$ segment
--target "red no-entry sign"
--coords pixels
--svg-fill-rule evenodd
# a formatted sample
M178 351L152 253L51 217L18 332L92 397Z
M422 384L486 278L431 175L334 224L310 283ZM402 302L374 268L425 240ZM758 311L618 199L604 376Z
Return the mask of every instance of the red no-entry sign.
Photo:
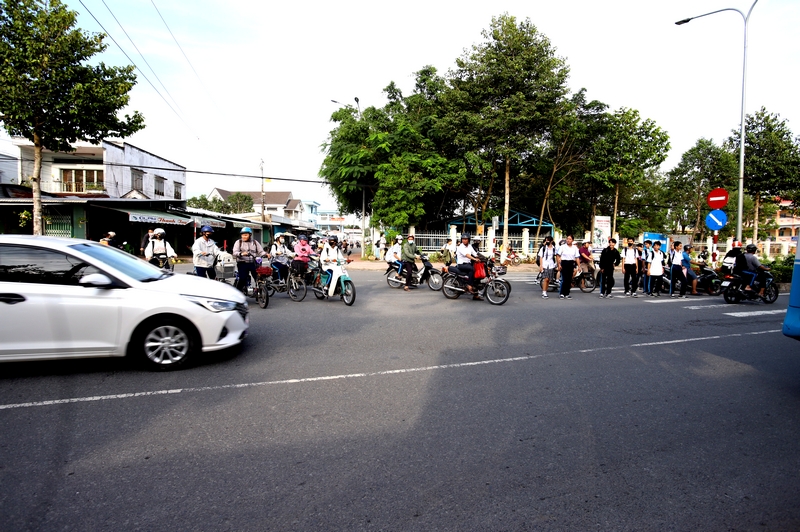
M707 198L707 203L711 209L719 209L723 207L727 204L729 198L729 194L725 189L721 188L717 188L710 192Z

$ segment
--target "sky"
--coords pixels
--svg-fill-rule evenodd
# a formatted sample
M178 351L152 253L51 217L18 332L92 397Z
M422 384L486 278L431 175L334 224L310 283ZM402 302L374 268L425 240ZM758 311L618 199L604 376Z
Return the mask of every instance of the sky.
M543 0L478 2L439 0L387 2L349 0L304 2L191 0L67 0L67 5L79 13L78 26L85 30L110 34L102 60L109 65L137 64L139 79L131 94L130 109L143 113L147 127L125 141L196 171L219 172L251 177L224 177L187 173L188 196L207 195L214 187L236 190L258 190L263 159L263 175L278 178L316 181L324 156L321 148L334 126L329 117L341 104L381 107L386 101L382 90L393 80L407 94L413 90L414 72L432 64L443 74L455 67L455 59L484 38L481 34L496 16L507 13L521 20L528 18L549 39L570 67L570 90L587 89L587 97L607 103L611 109L634 108L670 134L672 148L661 170L670 170L701 136L720 143L739 125L742 92L743 20L737 12L725 11L676 27L675 21L728 7L748 12L753 0L673 0L658 2L638 0ZM800 134L800 104L797 93L800 59L800 42L795 32L800 23L800 3L795 0L759 0L749 20L746 112L751 114L763 106L787 120L795 135ZM291 190L296 198L318 201L324 209L335 209L335 202L322 185L274 180L265 185L268 190ZM143 56L143 60L113 17L117 19ZM176 45L159 12L180 45Z

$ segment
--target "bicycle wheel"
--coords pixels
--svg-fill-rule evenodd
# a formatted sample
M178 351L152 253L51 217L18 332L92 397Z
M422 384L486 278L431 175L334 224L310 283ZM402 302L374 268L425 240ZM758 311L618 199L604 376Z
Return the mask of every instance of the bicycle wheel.
M593 292L596 288L595 279L589 274L587 274L582 277L580 284L580 290L585 293L589 293Z
M307 293L307 288L305 283L302 278L296 277L292 277L289 279L288 292L289 296L293 301L298 302L302 301L306 297Z
M270 297L274 296L274 295L276 291L272 283L272 279L271 278L267 278L265 282L265 288L268 295Z
M356 290L354 284L351 280L345 280L344 283L344 292L342 295L342 299L344 303L348 306L352 306L355 301L356 297Z
M442 289L444 282L442 274L438 271L432 270L429 275L427 282L430 289L435 291L439 291Z
M262 309L267 308L269 301L269 295L263 283L259 283L259 284L256 290L256 300L258 304Z

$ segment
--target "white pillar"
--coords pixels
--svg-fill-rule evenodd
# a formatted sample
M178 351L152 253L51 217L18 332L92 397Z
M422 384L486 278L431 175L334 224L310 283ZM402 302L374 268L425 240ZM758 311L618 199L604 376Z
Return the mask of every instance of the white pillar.
M451 224L449 227L449 237L452 239L453 243L457 244L458 243L456 225Z
M496 246L494 241L495 239L495 230L493 226L488 226L487 237L485 245L485 251L490 254Z
M789 256L790 242L781 242L781 255L784 256Z
M530 232L529 228L523 228L522 233L522 247L521 252L526 255L527 255L533 252L530 248Z
M764 242L764 247L763 249L765 254L767 258L770 258L771 254L771 241L772 240L768 239Z

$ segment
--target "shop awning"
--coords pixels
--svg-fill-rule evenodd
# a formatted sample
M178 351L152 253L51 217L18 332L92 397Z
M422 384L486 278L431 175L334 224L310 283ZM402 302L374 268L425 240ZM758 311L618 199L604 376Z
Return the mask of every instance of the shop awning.
M226 222L222 220L214 218L204 217L198 216L194 216L193 219L197 226L197 227L208 226L215 228L226 228Z
M157 225L187 225L192 222L191 218L171 213L147 210L116 208L111 209L128 214L129 221L136 222L147 223Z

